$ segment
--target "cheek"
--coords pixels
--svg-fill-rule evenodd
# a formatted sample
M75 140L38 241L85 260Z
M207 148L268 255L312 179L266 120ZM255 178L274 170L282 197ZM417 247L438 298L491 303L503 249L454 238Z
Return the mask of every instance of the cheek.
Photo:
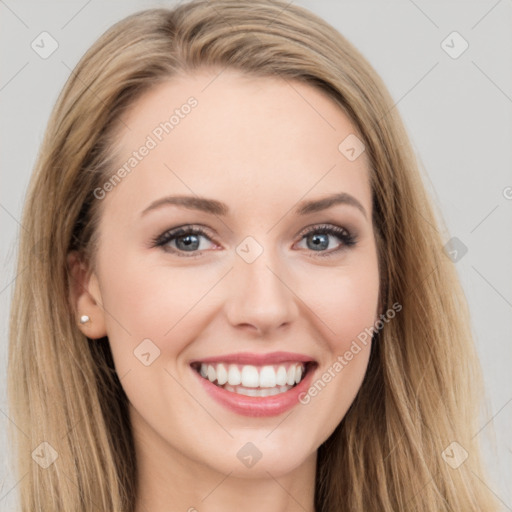
M200 272L191 268L177 267L173 268L162 265L149 265L135 258L131 261L127 257L123 261L104 272L106 284L102 293L105 309L112 315L107 315L108 324L114 332L119 330L119 322L135 338L154 337L161 340L189 312L193 313L194 306L205 296L214 283L212 272Z
M325 322L329 325L331 333L330 338L338 350L345 349L348 340L355 339L364 329L373 325L376 319L378 295L378 279L371 280L366 277L359 279L352 275L340 280L338 286L331 284L328 296L324 301L323 308L325 312Z
M305 424L311 438L325 440L334 430L345 415L360 389L367 369L371 348L372 331L369 329L374 325L378 312L379 276L376 252L359 253L345 265L331 268L318 268L308 273L308 282L304 281L301 291L301 296L313 312L309 317L315 326L316 332L320 333L323 346L322 356L319 367L307 390L299 397Z
M213 276L199 275L189 269L147 265L136 259L125 258L104 272L104 288L102 292L108 336L116 371L122 379L122 385L130 401L145 418L151 418L152 424L166 424L169 408L165 396L183 397L172 405L177 414L186 416L192 405L179 384L183 378L184 369L176 365L181 353L202 328L198 318L201 308L201 299L214 284ZM166 393L162 395L162 389L166 389Z
M301 277L301 285L298 294L314 314L311 318L316 317L316 324L330 346L331 353L345 351L353 340L366 329L372 326L378 317L379 275L376 254L370 251L363 256L357 258L357 262L338 267L309 269L306 280Z

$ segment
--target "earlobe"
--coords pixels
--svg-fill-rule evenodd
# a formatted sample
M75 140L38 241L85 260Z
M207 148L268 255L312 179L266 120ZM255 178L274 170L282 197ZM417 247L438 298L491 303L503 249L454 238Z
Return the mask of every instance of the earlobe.
M94 272L90 272L86 264L80 258L76 251L73 251L68 254L67 260L69 281L69 298L72 308L75 313L75 321L78 327L88 338L99 339L107 336L104 310L97 276Z

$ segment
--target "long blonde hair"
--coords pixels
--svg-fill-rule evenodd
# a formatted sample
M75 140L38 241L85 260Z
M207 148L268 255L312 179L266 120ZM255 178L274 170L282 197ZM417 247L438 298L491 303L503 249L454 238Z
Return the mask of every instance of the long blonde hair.
M351 119L363 137L370 163L374 221L381 273L380 298L383 312L398 301L403 310L375 336L367 373L355 401L332 435L319 447L315 499L316 511L405 512L496 511L496 502L485 486L475 434L482 396L482 379L473 343L467 307L454 266L443 250L440 215L433 210L399 114L382 81L361 54L329 24L304 9L280 1L252 0L191 1L172 9L150 9L132 15L115 24L87 51L71 74L53 109L27 194L20 236L18 271L11 311L8 380L12 445L16 448L15 465L22 511L134 511L137 467L127 408L127 399L114 368L108 342L93 342L80 332L69 296L70 276L65 260L70 250L77 250L93 265L100 208L93 192L114 169L116 135L126 109L155 84L196 68L236 69L253 76L273 76L302 81L327 93ZM469 458L456 469L445 462L441 453L454 441L469 453ZM31 453L37 448L51 452L47 442L59 456L46 470L34 462Z

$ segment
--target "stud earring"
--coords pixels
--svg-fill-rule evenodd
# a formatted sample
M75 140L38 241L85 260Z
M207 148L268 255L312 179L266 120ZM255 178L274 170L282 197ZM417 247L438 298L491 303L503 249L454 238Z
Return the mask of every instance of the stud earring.
M87 315L82 315L80 318L80 323L83 324L84 324L90 321L90 317Z

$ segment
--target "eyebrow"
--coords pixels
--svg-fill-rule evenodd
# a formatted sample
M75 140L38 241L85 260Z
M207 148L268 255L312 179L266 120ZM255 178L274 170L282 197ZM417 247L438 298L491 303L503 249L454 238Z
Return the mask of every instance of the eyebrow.
M167 196L153 202L141 212L141 217L152 210L168 205L177 205L188 209L197 210L220 216L227 216L229 213L229 208L226 204L216 200L201 197L185 196ZM319 199L302 201L297 206L294 213L301 216L322 211L339 204L343 204L357 208L367 219L367 214L365 209L361 203L352 195L343 192L330 195Z

